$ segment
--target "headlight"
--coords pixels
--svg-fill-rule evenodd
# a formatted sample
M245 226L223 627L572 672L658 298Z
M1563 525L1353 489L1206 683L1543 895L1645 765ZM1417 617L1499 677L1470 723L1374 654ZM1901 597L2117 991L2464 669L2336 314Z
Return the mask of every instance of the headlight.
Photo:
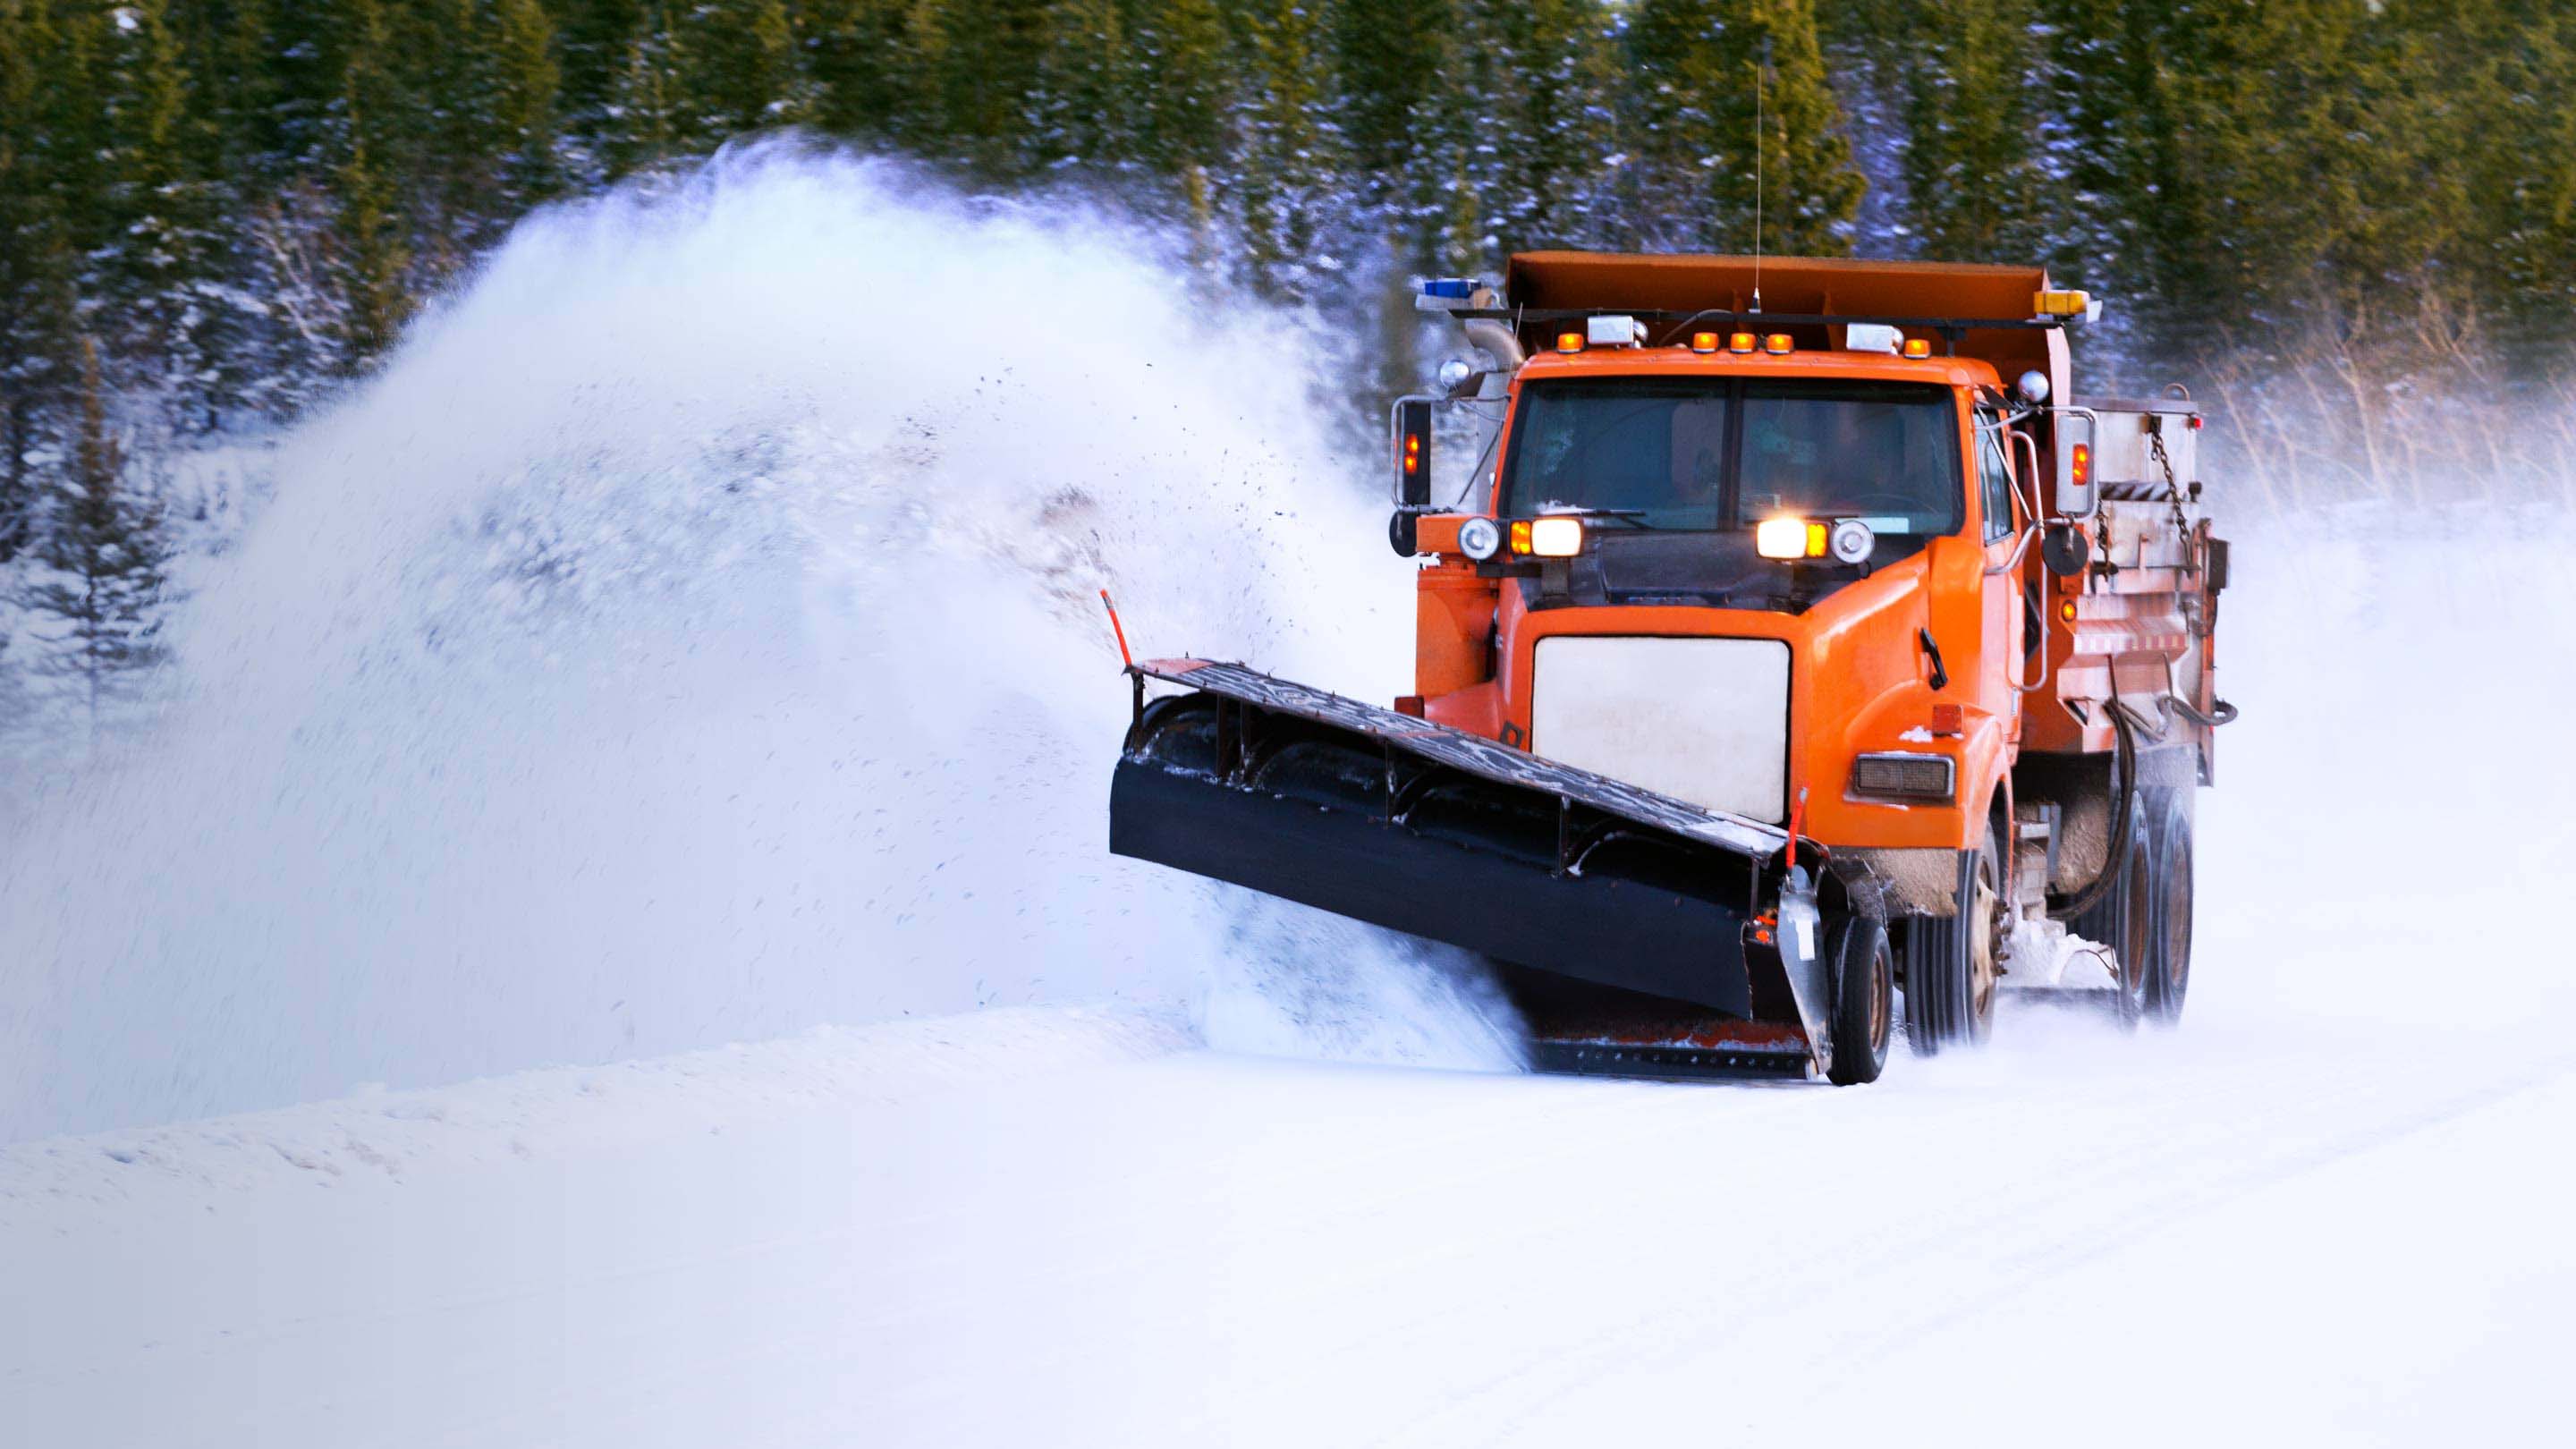
M1458 547L1466 556L1479 561L1490 559L1498 550L1501 544L1501 531L1492 519L1480 516L1466 519L1457 530Z
M1530 521L1529 552L1537 557L1573 557L1581 552L1583 533L1580 521L1570 517L1543 517Z
M1766 519L1758 523L1755 532L1757 551L1762 557L1781 560L1793 560L1807 557L1810 552L1810 524L1805 519L1790 517ZM1820 536L1824 530L1818 525L1815 530ZM1821 553L1822 538L1816 539Z
M1861 754L1855 761L1851 778L1851 792L1860 796L1917 801L1949 802L1954 796L1955 764L1948 756L1907 752Z

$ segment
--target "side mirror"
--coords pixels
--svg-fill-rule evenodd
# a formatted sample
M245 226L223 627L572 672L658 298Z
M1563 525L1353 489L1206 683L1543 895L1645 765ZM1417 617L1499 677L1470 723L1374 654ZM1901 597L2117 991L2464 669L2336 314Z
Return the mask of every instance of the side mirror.
M1394 462L1396 471L1396 503L1411 510L1427 507L1430 502L1432 405L1428 400L1405 400L1397 404L1395 414Z
M2049 572L2060 577L2072 577L2082 572L2090 558L2089 540L2082 530L2069 523L2053 523L2046 526L2041 545L2041 558Z
M2093 458L2098 420L2096 413L2084 408L2062 408L2053 410L2056 463L2054 510L2058 515L2084 518L2094 513L2098 503L2093 471Z
M1389 521L1389 543L1396 553L1407 557L1417 554L1417 516L1430 504L1432 403L1428 400L1407 399L1397 403L1394 412L1393 455L1396 509Z

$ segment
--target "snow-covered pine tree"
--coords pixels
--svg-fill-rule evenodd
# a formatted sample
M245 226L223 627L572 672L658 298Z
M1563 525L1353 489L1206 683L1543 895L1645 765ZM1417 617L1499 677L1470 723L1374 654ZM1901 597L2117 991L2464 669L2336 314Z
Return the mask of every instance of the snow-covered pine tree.
M77 125L86 119L87 99L72 91L86 76L66 64L66 36L46 0L0 0L0 565L16 557L32 538L41 481L33 459L53 443L73 410L73 355L79 266L67 203L73 162L84 146Z
M692 67L683 36L668 23L668 8L657 2L639 6L635 28L624 40L620 63L611 81L608 98L595 127L609 178L658 168L685 152L694 130L694 114L684 82Z
M897 122L913 112L912 89L918 79L910 6L903 0L807 0L801 11L809 71L815 87L815 124L831 134L873 143L891 138Z
M94 740L107 708L163 656L159 632L165 605L167 547L159 504L134 488L125 451L106 418L106 390L95 344L83 341L80 410L70 456L54 470L57 482L37 555L44 568L24 590L23 605L38 617L32 673L65 683L75 702L82 705Z
M1137 95L1142 81L1126 39L1122 0L1053 0L1046 14L1045 41L1027 108L1035 163L1042 166L1076 165L1094 172L1133 160L1141 126Z
M2049 255L2049 217L2059 209L2046 183L2039 146L2046 98L2038 62L2032 0L1922 0L1912 8L1911 61L1904 68L1908 102L1904 167L1913 225L1923 257L1948 261L2041 261Z
M687 82L696 102L696 149L710 150L737 136L763 129L797 124L809 118L813 108L812 88L802 68L793 21L784 0L701 0L685 8L686 50L693 64Z
M1333 266L1317 245L1327 223L1334 181L1344 175L1338 132L1331 126L1327 36L1318 11L1295 0L1243 0L1238 13L1235 54L1240 80L1235 93L1235 168L1218 199L1229 203L1254 283L1277 297L1304 297L1319 270Z
M505 211L519 209L546 200L558 191L562 179L556 158L557 110L562 72L555 55L555 30L541 0L498 0L494 7L495 122L502 146L500 201Z
M1229 80L1225 19L1216 0L1139 0L1127 33L1143 73L1141 129L1136 144L1138 158L1147 172L1174 179L1178 208L1192 236L1194 259L1204 267L1215 257L1216 174L1228 155Z
M343 85L332 187L338 206L335 222L335 280L345 300L341 323L341 367L360 372L394 341L414 305L408 277L411 261L408 220L401 203L404 160L418 149L408 144L408 111L395 68L393 32L380 0L351 0L343 17Z
M225 200L211 172L216 160L214 137L191 105L192 82L162 0L139 0L117 8L109 34L104 164L109 226L90 258L94 278L87 289L99 306L94 323L108 329L110 356L124 389L148 399L164 433L182 435L209 430L220 420L219 357L247 326L237 295L221 287L229 258L218 232Z
M1755 246L1758 178L1763 248L1777 254L1840 255L1851 249L1847 228L1866 184L1853 168L1837 101L1827 81L1812 0L1639 0L1626 32L1630 60L1639 80L1630 106L1630 127L1640 174L1633 196L1640 243L1656 249L1750 252Z

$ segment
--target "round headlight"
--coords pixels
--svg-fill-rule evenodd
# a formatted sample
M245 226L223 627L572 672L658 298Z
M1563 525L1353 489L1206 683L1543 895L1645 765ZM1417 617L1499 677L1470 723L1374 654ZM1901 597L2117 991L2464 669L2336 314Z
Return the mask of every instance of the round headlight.
M1866 560L1874 550L1875 536L1870 526L1860 519L1843 519L1832 525L1828 540L1828 549L1833 558L1846 565L1858 564Z
M1501 531L1492 519L1480 516L1467 519L1459 527L1457 535L1459 549L1470 558L1480 561L1490 559L1499 549L1501 542Z
M2019 394L2025 401L2034 406L2045 404L2050 394L2050 383L2047 374L2037 370L2030 370L2021 375L2017 384Z
M1475 376L1475 370L1466 360L1454 358L1440 364L1437 374L1438 384L1443 394L1455 396L1468 381Z

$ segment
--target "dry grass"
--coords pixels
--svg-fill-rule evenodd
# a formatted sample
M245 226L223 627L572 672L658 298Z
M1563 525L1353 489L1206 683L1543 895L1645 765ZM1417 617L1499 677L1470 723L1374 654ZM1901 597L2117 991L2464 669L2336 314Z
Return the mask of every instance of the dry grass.
M2291 516L2358 500L2425 509L2459 504L2576 506L2576 369L2557 368L2544 378L2509 376L2474 323L2426 304L2404 327L2358 326L2334 329L2288 358L2245 354L2212 370L2204 397L2212 419L2204 474L2253 512Z

